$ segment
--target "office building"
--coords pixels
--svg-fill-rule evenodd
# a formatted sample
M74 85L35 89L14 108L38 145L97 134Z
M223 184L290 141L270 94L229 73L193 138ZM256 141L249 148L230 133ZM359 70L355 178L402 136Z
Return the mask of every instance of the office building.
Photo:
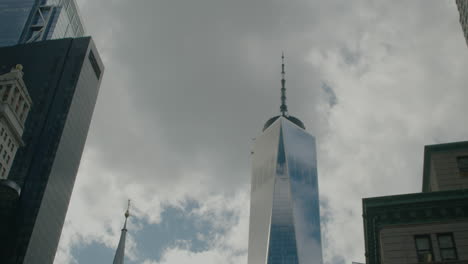
M6 180L7 178L18 148L24 145L22 138L22 136L24 129L24 124L30 110L32 102L23 79L22 65L18 64L10 72L0 75L0 180Z
M251 201L248 252L248 264L322 264L322 256L317 170L315 138L308 133L300 120L288 114L286 103L286 95L283 60L282 68L281 109L281 115L273 117L267 121L260 136L255 139L252 157Z
M363 209L366 264L414 264L418 263L459 264L468 264L468 141L425 146L424 159L422 193L418 193L371 198L363 199Z
M55 255L87 135L103 72L103 66L98 53L90 37L83 38L51 40L0 48L0 72L7 72L17 64L22 64L24 68L23 80L33 103L25 123L23 135L24 147L18 149L7 179L18 187L19 199L15 200L13 187L4 191L0 187L0 195L6 195L11 202L3 207L15 208L14 225L7 226L9 238L0 240L0 248L9 247L8 254L0 254L0 263L12 264L27 263L52 263ZM0 214L11 215L11 212L2 211ZM6 199L0 197L1 202Z
M467 45L468 45L468 0L456 0L456 2L460 16L459 20L462 28Z
M28 43L52 39L57 39L71 37L80 37L84 36L84 30L82 21L77 8L75 0L0 0L0 46L10 46L23 43Z

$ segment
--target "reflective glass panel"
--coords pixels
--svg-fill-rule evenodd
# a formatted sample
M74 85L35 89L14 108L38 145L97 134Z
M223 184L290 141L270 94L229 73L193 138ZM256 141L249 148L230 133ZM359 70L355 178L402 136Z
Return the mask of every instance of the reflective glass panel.
M248 264L255 264L322 264L320 221L319 202L315 146L315 139L303 129L297 126L281 116L256 140L253 153L253 164L249 244L249 251ZM269 179L268 184L258 184L265 182L257 178ZM258 210L264 210L263 217L259 217ZM263 191L259 191L259 186L269 186L263 187ZM264 203L258 203L259 199Z

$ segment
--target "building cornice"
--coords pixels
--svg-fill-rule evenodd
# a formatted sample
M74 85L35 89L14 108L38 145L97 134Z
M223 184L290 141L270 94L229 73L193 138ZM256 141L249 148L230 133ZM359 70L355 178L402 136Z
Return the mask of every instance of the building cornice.
M438 223L468 220L468 190L453 190L448 191L421 193L398 195L363 199L363 210L365 241L365 245L367 264L380 264L380 242L379 234L382 228L392 226L406 225L428 223Z

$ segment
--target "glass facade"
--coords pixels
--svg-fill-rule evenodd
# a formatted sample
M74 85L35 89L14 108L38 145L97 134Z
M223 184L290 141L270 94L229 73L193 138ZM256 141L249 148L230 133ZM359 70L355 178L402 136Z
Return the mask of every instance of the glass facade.
M0 46L11 46L20 43L27 43L51 39L56 39L70 37L80 37L84 35L84 30L75 0L0 0Z
M9 178L17 183L21 188L16 224L14 231L14 241L4 241L0 243L14 244L14 249L8 259L2 259L0 255L0 263L53 263L60 236L79 165L99 88L103 67L91 38L53 40L0 48L0 70L8 69L20 61L23 65L24 79L33 103L32 107L26 122L23 137L26 146L18 150ZM101 71L95 71L96 63ZM89 57L94 57L93 63Z
M460 18L459 19L464 35L467 44L468 46L468 1L464 0L456 0L456 3L460 14Z
M35 4L36 0L0 0L0 46L7 46L16 45L19 41L22 33L24 29L30 15Z
M322 264L322 258L319 203L315 139L302 128L283 117L280 117L264 130L263 134L255 140L253 155L249 240L248 264Z

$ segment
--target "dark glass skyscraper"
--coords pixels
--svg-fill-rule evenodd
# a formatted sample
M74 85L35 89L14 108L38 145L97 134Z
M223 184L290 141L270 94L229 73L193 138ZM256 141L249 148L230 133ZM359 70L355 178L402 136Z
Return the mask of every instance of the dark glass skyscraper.
M285 90L284 67L283 63L282 96L281 115L271 118L265 125L262 135L256 138L253 153L249 238L248 255L248 264L322 264L322 258L319 204L315 138L305 131L305 127L301 121L287 113Z
M0 0L0 46L9 46L21 43L28 43L51 39L57 39L69 37L80 37L84 35L84 30L80 16L76 5L75 0Z
M9 201L17 204L5 206L5 208L15 207L15 224L8 226L9 238L0 240L0 248L4 247L9 248L8 252L0 255L0 263L38 263L45 264L53 262L82 154L102 77L103 66L96 49L90 37L85 38L52 40L0 48L0 72L6 72L19 63L23 64L24 80L33 103L26 122L23 136L24 146L18 150L8 178L21 187L21 195L16 203L12 197ZM5 200L0 196L0 201Z

